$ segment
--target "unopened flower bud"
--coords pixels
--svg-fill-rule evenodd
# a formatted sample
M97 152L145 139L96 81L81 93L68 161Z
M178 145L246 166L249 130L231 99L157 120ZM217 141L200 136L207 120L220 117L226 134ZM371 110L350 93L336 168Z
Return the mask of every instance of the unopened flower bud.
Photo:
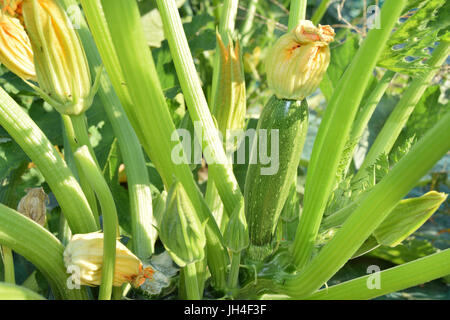
M32 45L39 88L35 88L43 97L49 103L57 109L60 113L68 115L79 115L91 106L96 89L96 85L92 89L89 67L81 42L67 15L55 0L23 0L22 8L24 23Z
M48 202L48 197L42 187L34 188L29 190L28 192L20 201L16 210L21 213L25 216L29 218L42 226L46 225L45 224L46 218L46 202Z
M80 282L82 285L97 286L101 284L103 257L103 248L104 238L103 233L95 232L86 234L75 234L68 244L64 252L64 261L67 268L79 268ZM151 267L144 268L142 262L124 245L120 241L116 241L116 258L113 285L118 287L127 282L137 287L143 284L146 279L151 279L154 272Z
M278 98L283 99L302 100L316 90L322 80L330 61L330 54L329 43L334 40L334 30L329 26L323 26L315 27L311 21L307 20L302 20L296 28L279 38L275 44L268 53L266 64L266 69L268 84Z
M172 186L167 197L166 211L163 216L161 224L160 239L176 264L181 267L185 267L188 264L202 260L204 258L206 241L204 226L197 216L194 208L186 192L180 182L175 182Z
M36 76L33 58L33 53L30 41L26 32L18 19L13 17L6 13L0 12L0 62L3 64L12 72L23 79L28 80L36 81Z
M246 98L244 70L239 42L237 40L235 48L230 38L226 47L221 37L217 32L217 40L219 44L220 52L220 62L219 79L215 103L214 114L217 121L218 128L222 134L226 139L226 149L228 153L234 152L237 144L234 138L234 132L242 131L245 125L246 105ZM227 133L231 135L227 138Z

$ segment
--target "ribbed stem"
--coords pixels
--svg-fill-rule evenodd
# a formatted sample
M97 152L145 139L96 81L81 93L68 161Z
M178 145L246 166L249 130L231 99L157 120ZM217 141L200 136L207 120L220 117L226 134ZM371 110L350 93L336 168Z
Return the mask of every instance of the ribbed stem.
M169 44L179 80L185 97L191 118L193 122L201 122L202 132L196 132L197 138L201 142L203 149L208 148L208 155L205 155L214 180L215 185L218 190L227 213L233 212L235 206L240 203L242 195L230 164L223 147L223 143L219 136L207 104L188 44L183 28L176 4L174 0L157 0L158 7L162 18L165 32Z
M157 231L154 227L156 223L153 215L150 182L142 148L130 122L127 117L123 108L109 80L106 70L103 70L98 95L104 107L105 112L111 124L119 145L120 152L124 163L127 176L127 184L129 192L131 217L132 223L132 239L134 251L139 258L146 259L152 255L157 237ZM77 22L79 27L78 32L82 41L86 55L91 67L92 74L98 70L102 63L101 59L86 22L83 17L76 0L61 0L66 8L76 8Z
M315 141L308 170L305 189L304 207L296 234L293 248L294 262L298 269L304 267L310 258L325 207L335 182L336 172L359 105L369 81L373 70L394 26L398 19L407 0L387 0L384 4L380 14L382 28L371 30L361 46L353 60L340 81L327 107Z
M376 275L369 275L361 277L321 290L306 299L314 300L355 300L372 299L389 293L394 292L425 283L430 281L450 274L450 248L442 251L402 265L385 270ZM380 281L380 288L369 288L368 283L376 276Z
M312 19L311 19L314 25L316 25L320 22L327 10L330 4L331 0L322 0L320 4L314 13Z
M388 70L383 76L371 93L363 107L359 111L353 124L350 134L349 141L359 140L362 136L378 104L383 96L396 72ZM346 172L351 164L352 157L348 157L348 162L346 165ZM352 155L356 147L356 143L351 153Z
M64 248L55 236L45 229L33 221L14 210L0 204L0 244L5 245L24 257L36 266L48 280L54 294L57 299L72 299L76 300L88 298L85 288L69 290L67 286L68 276L63 261L63 254Z
M99 297L100 300L110 300L114 277L114 272L116 253L116 241L118 236L119 236L117 211L115 206L114 199L108 187L108 186L90 153L87 146L83 146L77 150L74 154L76 161L79 162L81 167L98 198L102 209L104 242L103 247L102 282L101 283Z
M403 94L400 100L388 118L382 129L377 136L357 174L354 179L359 179L366 174L364 170L374 163L381 154L389 154L408 119L428 86L440 67L446 60L450 52L450 42L442 41L434 50L432 56L427 63L430 69L423 74L416 77L414 79Z
M185 285L186 295L188 300L200 300L200 295L198 283L197 278L197 273L195 263L189 263L191 264L187 264L184 268L184 275Z
M232 254L230 272L228 278L228 288L232 294L238 289L239 281L238 283L239 277L239 273L241 257L241 252L233 252Z
M297 298L304 298L310 295L333 276L352 256L363 243L383 221L401 199L415 186L416 182L430 170L440 158L447 153L450 148L450 132L447 128L450 121L450 111L419 141L413 147L372 190L361 202L350 217L346 221L332 239L328 242L305 268L297 274L286 280L280 287L282 292Z
M116 91L117 92L143 146L162 178L167 189L169 189L175 178L182 183L202 221L207 221L206 233L207 237L208 264L214 280L218 283L224 285L225 271L228 258L220 232L209 210L203 201L202 196L195 182L187 162L174 163L171 156L174 149L179 145L180 141L169 112L157 75L156 69L141 26L139 11L135 2L126 3L118 0L109 0L102 3L98 0L81 1L82 5L101 56Z
M291 0L290 9L289 19L288 26L288 30L290 31L295 28L298 24L300 20L305 20L306 18L307 0Z
M13 253L11 249L5 246L0 246L1 256L3 260L4 274L4 280L6 283L15 284L15 279L14 264Z
M96 197L81 168L76 162L73 169L72 167L71 169L78 174L78 179L82 190L88 201L90 207L93 213L96 223L98 230L100 227L100 223ZM70 117L66 115L62 115L62 119L64 124L65 132L72 153L76 151L82 144L80 144L76 136L74 129L73 124Z
M86 199L76 179L64 161L38 126L33 121L22 109L4 90L0 88L0 123L36 165L45 178L67 219L71 229L75 233L86 233L96 231L97 227L92 212Z

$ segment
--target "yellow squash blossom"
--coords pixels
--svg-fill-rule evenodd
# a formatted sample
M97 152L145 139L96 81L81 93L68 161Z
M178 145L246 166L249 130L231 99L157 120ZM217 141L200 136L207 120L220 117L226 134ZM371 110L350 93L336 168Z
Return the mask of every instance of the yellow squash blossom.
M319 85L328 66L330 61L330 54L329 43L334 40L334 30L329 26L321 26L315 27L311 21L307 20L302 20L296 28L279 38L275 44L268 53L266 64L266 69L268 84L278 98L283 99L302 100L316 90Z
M2 12L0 14L0 62L6 66L9 70L25 80L31 80L36 81L36 74L33 59L33 53L30 41L26 32L18 19L13 17L6 13Z
M33 48L37 77L40 88L36 88L46 100L62 114L71 115L77 115L82 113L91 106L96 89L96 85L92 88L90 72L86 57L80 40L67 15L60 5L55 0L23 0L22 9L25 26Z
M97 286L101 284L101 277L103 261L103 233L95 232L86 234L75 234L68 244L64 252L64 261L67 268L71 267L75 267L79 268L80 274L80 282L82 285ZM120 241L116 241L116 255L115 270L113 284L115 286L120 286L125 283L128 282L137 287L143 284L146 279L151 279L154 271L151 267L144 268L142 262L125 246Z

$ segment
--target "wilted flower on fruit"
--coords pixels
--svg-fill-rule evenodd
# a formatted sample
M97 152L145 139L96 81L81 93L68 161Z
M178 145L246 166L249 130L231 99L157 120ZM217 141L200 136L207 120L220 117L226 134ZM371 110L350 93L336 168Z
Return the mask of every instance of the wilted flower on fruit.
M60 113L70 115L77 115L82 113L91 106L96 89L92 89L89 67L81 42L67 15L57 2L53 0L23 0L22 8L24 21L33 49L37 78L40 88L36 88L46 101L56 108Z
M21 15L22 13L22 6L23 0L0 0L0 6L3 13L7 13L11 16Z
M80 272L80 282L82 285L97 286L101 284L102 269L103 261L103 233L96 232L85 234L75 234L68 244L64 252L64 261L67 268L75 266L79 268ZM124 283L128 282L137 287L143 284L146 279L151 279L154 272L151 267L144 268L142 262L124 245L120 241L116 241L116 258L113 285L120 286Z
M36 81L36 74L33 59L33 53L30 41L26 32L18 19L13 17L6 13L0 11L0 62L6 66L9 70L25 80L31 80Z
M20 201L16 210L42 226L46 225L45 224L46 218L46 203L48 200L48 195L44 192L43 188L39 187L40 188L34 188L30 189L24 197Z
M283 99L302 100L316 90L319 85L328 66L330 61L330 54L329 43L334 40L334 30L329 26L321 26L315 27L311 21L307 20L302 20L296 28L279 38L275 44L268 53L266 64L266 69L268 84L278 98Z

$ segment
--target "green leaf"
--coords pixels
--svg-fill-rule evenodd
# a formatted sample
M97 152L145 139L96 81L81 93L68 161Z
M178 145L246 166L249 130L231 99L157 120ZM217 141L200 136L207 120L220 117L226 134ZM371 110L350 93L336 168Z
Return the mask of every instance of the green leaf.
M412 240L407 240L402 244L395 247L381 246L368 254L373 257L377 257L391 262L399 265L408 262L424 257L437 252L437 249L433 247L431 243L425 240L411 239Z
M417 11L410 12L411 16L404 22L400 24L387 43L387 47L382 54L377 65L401 73L418 76L417 73L427 70L428 66L422 62L431 56L429 49L434 47L435 42L439 41L439 30L447 28L449 23L448 16L445 16L449 9L446 0L430 0L423 3Z
M395 208L373 233L378 242L383 245L393 247L399 244L427 221L445 200L448 196L445 194L432 191L420 197L408 199L401 201Z

